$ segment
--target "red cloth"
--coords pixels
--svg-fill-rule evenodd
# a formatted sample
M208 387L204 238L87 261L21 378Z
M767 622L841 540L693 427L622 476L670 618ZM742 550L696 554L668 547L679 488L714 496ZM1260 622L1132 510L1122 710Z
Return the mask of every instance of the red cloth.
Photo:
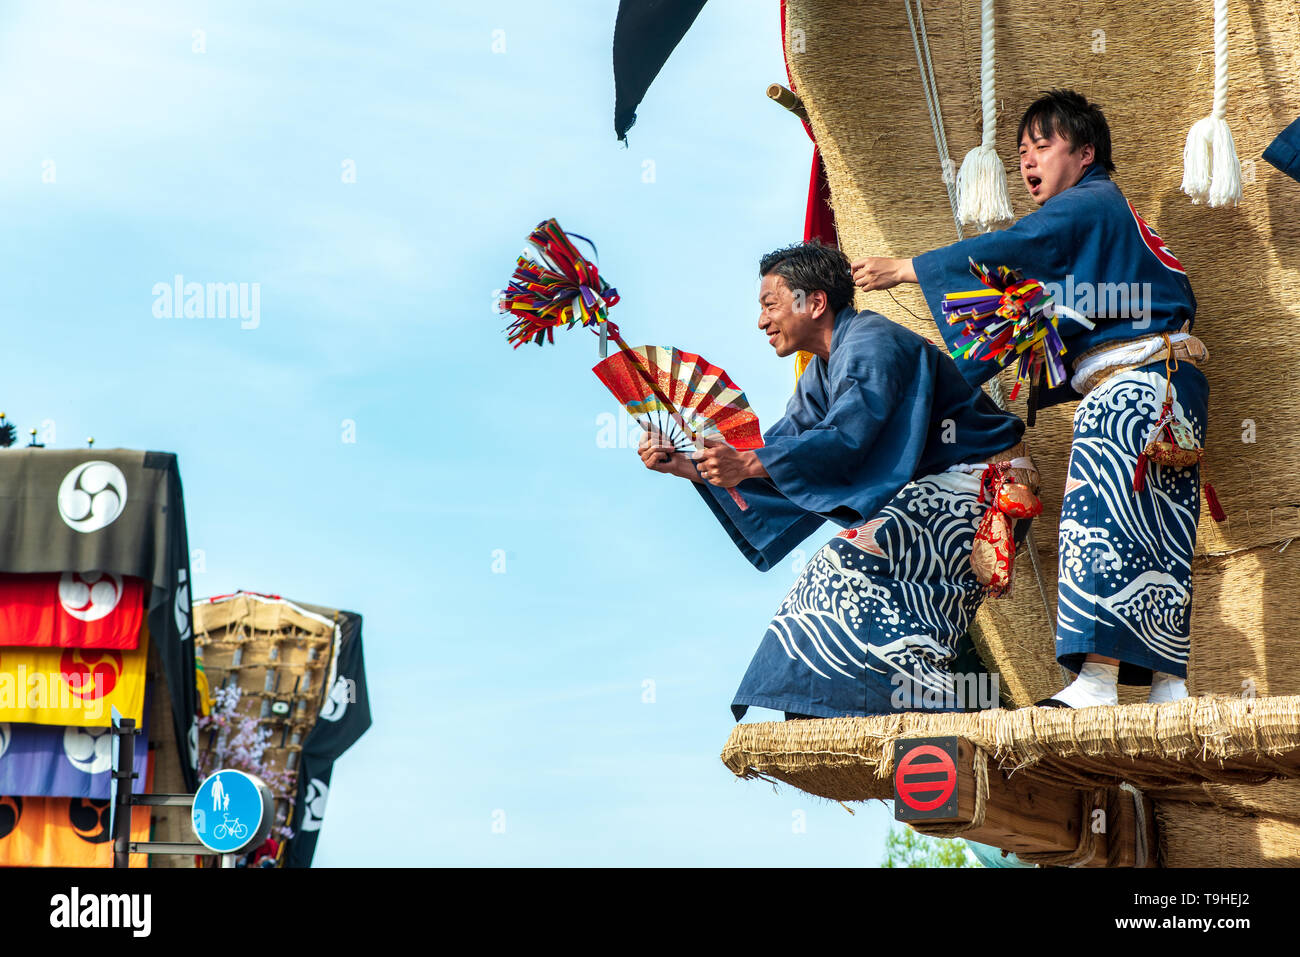
M132 650L137 648L143 622L145 585L140 578L112 574L67 572L43 574L0 574L0 646Z
M805 220L804 241L815 238L829 246L838 246L834 215L830 203L830 191L825 169L815 137L808 123L804 121L803 126L814 145ZM785 47L786 27L786 1L781 0L780 7L781 36L789 86L792 92L797 92L789 70L788 55Z
M250 866L256 867L261 859L267 857L275 859L278 853L279 847L278 841L273 837L268 837L266 841L255 850L250 860Z

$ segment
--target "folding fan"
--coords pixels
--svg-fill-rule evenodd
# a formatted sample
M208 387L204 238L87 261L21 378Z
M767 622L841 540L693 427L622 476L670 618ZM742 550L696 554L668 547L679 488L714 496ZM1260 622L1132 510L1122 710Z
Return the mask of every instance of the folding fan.
M696 354L665 346L645 346L623 349L594 366L593 371L645 430L660 432L670 445L683 452L702 448L705 440L721 441L739 450L750 450L763 446L758 420L744 394L724 370ZM740 509L748 506L734 488L729 490Z
M499 311L513 318L507 337L517 347L525 342L554 342L554 329L581 325L598 334L602 358L611 339L620 350L594 367L597 375L644 428L662 432L678 450L703 450L705 439L718 439L742 451L763 446L757 418L742 393L723 370L694 354L667 347L647 346L631 350L608 317L608 309L619 301L618 293L600 275L596 265L581 256L569 236L591 241L575 234L567 234L554 218L541 222L528 237L529 248L518 257L514 273L498 301ZM748 508L742 496L733 488L727 490L740 509Z
M670 347L642 346L628 350L650 375L672 405L668 407L655 396L627 353L617 352L592 369L610 391L645 428L660 432L677 450L688 451L695 447L691 432L701 439L719 440L743 451L763 446L757 418L744 395L724 370L698 355Z

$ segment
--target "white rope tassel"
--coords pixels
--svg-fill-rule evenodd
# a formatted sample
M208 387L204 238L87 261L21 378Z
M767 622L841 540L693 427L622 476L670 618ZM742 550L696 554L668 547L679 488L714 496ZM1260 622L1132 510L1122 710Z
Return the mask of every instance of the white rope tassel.
M994 17L994 0L981 0L981 92L983 116L982 144L969 151L963 161L957 177L958 210L963 224L985 228L990 224L1011 219L1013 215L1008 193L1006 170L995 150L996 119Z
M1184 153L1185 170L1181 189L1197 204L1205 202L1212 208L1238 204L1241 198L1241 170L1232 135L1226 120L1228 73L1227 48L1227 0L1214 0L1214 101L1211 115L1196 122L1189 131Z

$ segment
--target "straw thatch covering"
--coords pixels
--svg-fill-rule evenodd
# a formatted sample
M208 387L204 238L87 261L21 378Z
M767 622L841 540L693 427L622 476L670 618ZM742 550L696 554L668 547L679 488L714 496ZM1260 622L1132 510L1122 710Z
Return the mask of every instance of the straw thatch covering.
M1300 867L1300 820L1264 814L1259 815L1173 802L1157 802L1155 809L1158 828L1161 861L1168 867Z
M335 622L286 601L241 592L226 598L197 602L193 608L196 649L213 691L234 683L241 689L237 713L258 719L259 725L272 731L262 758L267 771L296 771L304 737L316 723L325 691L330 686L336 661L338 632ZM219 731L209 730L200 733L200 754L214 751ZM293 797L277 798L277 823L285 823ZM280 715L271 710L277 701L289 706L287 713Z
M1199 302L1197 332L1210 348L1211 408L1206 475L1215 483L1230 520L1216 527L1204 509L1197 548L1204 554L1225 556L1197 566L1191 685L1194 691L1234 692L1247 677L1257 680L1259 693L1300 690L1279 666L1273 643L1298 640L1300 608L1287 600L1300 589L1300 549L1269 555L1258 549L1300 536L1300 407L1292 399L1300 348L1290 332L1300 308L1291 292L1300 273L1300 186L1257 158L1272 137L1300 113L1300 15L1295 4L1277 0L1230 4L1228 115L1244 169L1244 197L1239 209L1195 207L1179 190L1185 133L1212 105L1212 4L1187 0L1157 0L1141 5L1082 0L1054 10L1050 31L1024 12L999 5L997 30L998 152L1011 171L1011 194L1017 217L1034 209L1018 179L1014 138L1017 120L1030 101L1047 87L1071 86L1104 106L1112 129L1118 184L1186 266ZM852 260L867 255L911 256L956 239L904 6L859 0L788 0L787 41L791 71L825 159L842 246ZM1043 517L1036 521L1035 535L1050 607L1045 610L1026 555L1017 561L1015 595L1002 602L987 602L980 616L981 642L1015 703L1025 705L1060 688L1053 650L1056 533L1073 406L1044 411L1029 438L1042 478ZM925 19L950 152L957 163L980 139L978 0L925 4ZM933 338L931 325L908 314L884 291L860 296L858 302ZM929 315L914 285L892 291L915 315Z
M889 716L736 724L721 757L738 777L762 776L782 781L809 793L833 800L891 799L895 742L901 738L954 735L966 738L989 755L1002 771L1076 787L1110 786L1126 780L1157 796L1165 789L1183 789L1201 782L1224 784L1260 782L1280 777L1300 779L1300 697L1246 699L1204 696L1160 705L1143 704L1078 710L1029 708L952 714L905 713Z

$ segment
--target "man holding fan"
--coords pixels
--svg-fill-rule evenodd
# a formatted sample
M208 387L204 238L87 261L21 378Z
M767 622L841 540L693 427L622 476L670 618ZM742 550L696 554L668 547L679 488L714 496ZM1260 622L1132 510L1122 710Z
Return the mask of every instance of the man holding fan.
M934 345L878 314L854 310L850 264L840 251L813 241L789 247L762 257L759 327L779 357L803 350L815 356L800 377L784 417L764 432L762 447L746 452L716 441L687 460L654 432L644 436L638 451L647 468L689 479L745 557L761 571L769 570L828 519L844 528L808 562L774 617L733 701L737 721L751 705L786 712L788 717L866 715L918 709L965 710L954 697L953 663L968 624L988 591L1006 588L1011 542L1009 519L1035 515L1032 466L1020 442L1024 426L964 379L951 358ZM982 535L989 566L978 574L971 555ZM726 490L739 490L744 508Z

